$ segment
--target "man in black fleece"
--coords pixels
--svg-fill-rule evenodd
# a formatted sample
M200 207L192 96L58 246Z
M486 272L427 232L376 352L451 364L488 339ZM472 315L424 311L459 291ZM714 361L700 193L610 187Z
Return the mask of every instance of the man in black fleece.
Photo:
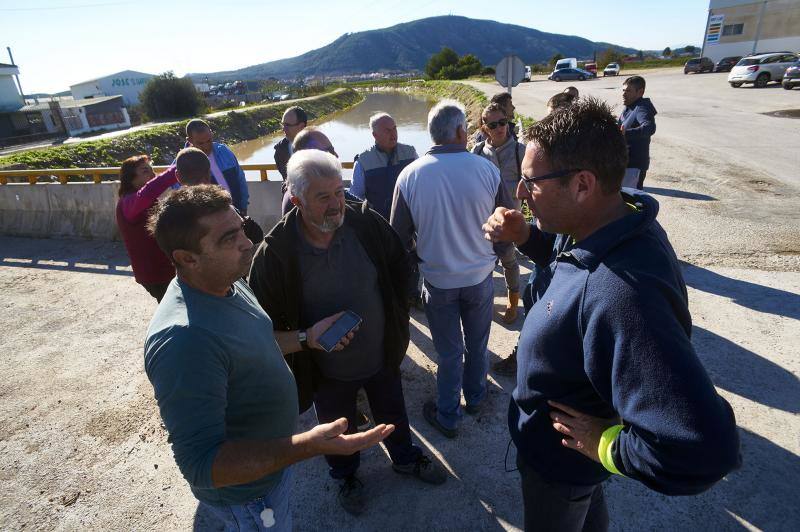
M639 170L637 188L641 191L650 161L649 149L651 136L656 132L655 116L657 112L650 99L643 97L646 85L644 78L640 76L631 76L624 81L623 88L623 97L624 109L618 120L619 127L624 134L628 149L628 168L634 168Z
M546 272L537 276L532 293L539 295L524 323L519 343L517 382L509 409L509 428L517 450L517 464L521 474L526 530L607 530L608 516L601 485L612 473L632 478L659 492L672 495L695 494L707 489L740 464L738 435L731 406L718 395L690 343L691 318L680 266L666 234L656 219L659 203L645 194L628 195L619 191L627 161L625 141L607 104L587 97L546 117L531 129L531 140L522 163L522 178L516 194L527 202L537 222L529 226L520 211L498 208L483 227L489 240L512 242Z

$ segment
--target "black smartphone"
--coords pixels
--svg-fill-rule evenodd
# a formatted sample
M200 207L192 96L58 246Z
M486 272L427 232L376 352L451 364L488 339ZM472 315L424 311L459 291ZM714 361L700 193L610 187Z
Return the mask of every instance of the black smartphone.
M342 338L362 323L362 318L348 309L324 332L320 336L317 341L326 352L331 352Z

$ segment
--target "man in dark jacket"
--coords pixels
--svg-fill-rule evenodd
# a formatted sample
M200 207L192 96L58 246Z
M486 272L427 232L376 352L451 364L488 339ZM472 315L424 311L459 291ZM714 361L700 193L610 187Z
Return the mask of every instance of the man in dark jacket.
M526 200L537 222L529 226L520 211L498 208L483 227L489 240L512 241L546 273L535 278L535 302L524 323L519 342L517 383L509 409L509 429L518 451L517 464L521 474L526 529L571 531L608 529L608 516L601 483L612 474L623 475L667 495L695 494L707 489L740 464L738 433L732 407L718 395L691 344L691 319L681 267L663 229L657 222L658 202L644 194L628 195L619 191L627 162L624 140L607 104L586 97L546 117L531 128L531 140L522 163L522 180L516 195Z
M364 204L345 203L340 161L330 153L312 149L299 151L292 156L287 169L289 189L296 207L275 226L258 249L250 273L250 284L260 303L273 319L275 330L299 330L302 338L304 328L318 321L317 315L352 310L363 320L354 338L343 350L335 353L308 349L289 358L300 392L301 411L309 406L309 392L312 391L318 420L348 418L350 433L356 430L356 393L364 387L376 424L390 418L397 429L385 441L396 472L414 476L425 482L440 484L447 479L443 468L429 459L412 442L404 401L399 367L409 343L408 314L405 295L409 272L407 255L399 238L384 218ZM363 485L355 476L360 461L357 453L349 456L326 456L332 478L341 480L338 500L346 511L358 516L365 508Z
M645 86L645 80L640 76L631 76L624 81L623 88L623 102L625 107L618 120L619 127L624 134L628 149L628 168L639 169L637 188L641 191L650 161L649 149L651 136L656 132L655 116L657 112L649 98L644 98Z
M274 147L275 152L274 157L277 168L285 182L287 178L287 164L293 152L293 142L298 133L306 127L308 119L305 110L298 106L291 106L284 112L281 123L285 136Z

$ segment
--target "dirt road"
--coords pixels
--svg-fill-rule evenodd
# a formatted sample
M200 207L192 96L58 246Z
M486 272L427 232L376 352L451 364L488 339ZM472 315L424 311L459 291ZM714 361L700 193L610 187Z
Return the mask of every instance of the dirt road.
M99 529L185 530L215 528L216 523L198 508L174 463L142 365L144 333L155 304L131 277L124 249L117 243L0 238L0 349L3 361L0 378L0 529ZM797 188L777 170L717 160L715 152L669 134L669 105L655 97L659 89L655 74L650 81L656 107L662 109L647 189L662 203L659 217L684 262L694 326L693 343L721 394L733 405L741 431L744 466L700 497L667 498L623 477L610 480L606 491L613 530L796 530L800 525L796 483L800 475L800 358L796 342L800 334L800 251L798 244ZM392 473L386 453L378 447L364 454L361 471L369 496L369 511L359 519L347 515L336 503L336 490L319 458L297 465L292 506L297 530L496 530L521 528L522 516L518 474L506 471L514 462L505 420L512 379L491 377L488 407L478 418L467 418L457 440L445 440L422 419L421 404L434 395L436 357L423 313L412 315L412 345L402 368L410 419L415 438L445 463L453 476L441 487L425 486ZM491 362L509 354L517 332L494 322L489 346ZM532 103L564 85L531 83L514 94L530 90ZM496 309L501 307L502 280L495 274ZM312 415L305 415L303 426L313 423Z

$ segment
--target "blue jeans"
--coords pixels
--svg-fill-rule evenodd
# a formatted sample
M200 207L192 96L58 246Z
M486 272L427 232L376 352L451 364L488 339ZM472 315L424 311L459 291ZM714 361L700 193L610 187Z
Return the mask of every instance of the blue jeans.
M467 405L478 405L486 395L486 379L488 368L488 358L487 347L492 317L493 294L492 273L475 286L440 290L424 280L423 300L433 342L438 355L437 386L437 419L446 428L455 428L461 416L460 399L462 387Z
M238 531L247 532L263 531L270 532L291 532L293 527L289 499L291 489L292 473L290 467L285 469L279 482L272 490L262 497L239 505L215 506L203 502L199 502L210 513L222 521L226 532L234 532Z

